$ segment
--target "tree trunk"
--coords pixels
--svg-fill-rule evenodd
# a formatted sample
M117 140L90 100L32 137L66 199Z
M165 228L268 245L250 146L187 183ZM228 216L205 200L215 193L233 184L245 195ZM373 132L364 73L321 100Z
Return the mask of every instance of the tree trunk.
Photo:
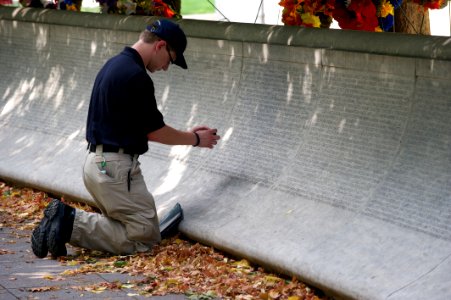
M417 34L429 35L431 34L430 30L429 13L428 9L424 9L421 5L416 4L409 1L403 1L402 5L397 9L395 11L395 22L394 31L402 33Z

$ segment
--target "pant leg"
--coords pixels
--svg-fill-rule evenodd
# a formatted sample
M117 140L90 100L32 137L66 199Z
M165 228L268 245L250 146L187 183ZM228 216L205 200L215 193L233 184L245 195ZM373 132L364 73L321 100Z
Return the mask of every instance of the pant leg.
M153 197L148 191L138 161L126 154L106 153L100 156L90 152L87 156L83 170L83 177L86 187L93 197L102 214L99 214L77 211L74 224L74 228L70 243L76 246L119 254L130 254L136 252L146 251L161 240L156 209ZM104 158L106 163L105 169L106 174L102 173L101 163ZM130 191L128 191L128 175L129 171L131 176Z

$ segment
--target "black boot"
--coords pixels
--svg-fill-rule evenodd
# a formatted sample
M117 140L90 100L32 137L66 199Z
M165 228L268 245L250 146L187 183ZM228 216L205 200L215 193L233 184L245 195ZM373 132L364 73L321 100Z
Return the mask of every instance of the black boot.
M67 255L67 250L65 244L69 242L72 234L75 215L75 209L59 201L58 211L50 226L47 241L48 249L51 254L54 258Z

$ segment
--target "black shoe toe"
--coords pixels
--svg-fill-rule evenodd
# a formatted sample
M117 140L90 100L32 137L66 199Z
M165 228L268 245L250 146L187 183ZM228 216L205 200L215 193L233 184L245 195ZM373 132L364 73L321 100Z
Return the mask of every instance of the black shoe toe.
M161 220L159 225L160 227L161 239L165 239L170 237L176 234L178 230L178 226L181 221L182 221L184 217L183 215L183 211L180 204L178 202Z

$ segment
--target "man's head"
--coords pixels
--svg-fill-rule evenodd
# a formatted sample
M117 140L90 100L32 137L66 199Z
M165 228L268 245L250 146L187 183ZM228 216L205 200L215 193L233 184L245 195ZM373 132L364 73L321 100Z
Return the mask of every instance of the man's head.
M187 41L186 37L183 31L179 26L179 25L168 20L162 19L154 22L145 28L159 38L163 40L168 44L170 49L176 53L176 57L173 63L179 66L184 69L187 69L187 65L183 53L186 49Z

